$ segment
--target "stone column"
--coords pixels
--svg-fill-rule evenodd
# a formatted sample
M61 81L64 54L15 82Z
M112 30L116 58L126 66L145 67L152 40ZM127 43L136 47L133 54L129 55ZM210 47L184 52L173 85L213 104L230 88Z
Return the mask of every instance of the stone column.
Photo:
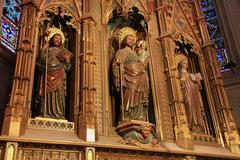
M34 41L36 32L36 24L35 20L38 9L34 2L35 1L23 0L22 7L22 13L21 24L20 29L21 27L19 42L16 54L17 54L16 66L14 75L13 80L13 84L11 96L9 104L6 108L2 133L3 135L14 136L18 136L24 132L30 110L28 106L30 105L29 94L30 96L32 92L30 86L29 88L30 83L31 73L33 66L32 61L33 63L34 45Z
M215 7L217 14L218 22L220 26L222 37L223 35L225 47L228 49L228 53L230 54L231 60L237 64L237 66L235 66L239 69L235 71L237 71L239 70L240 58L240 52L239 54L240 48L240 31L239 27L240 23L238 19L239 19L239 13L240 5L239 0L230 0L232 1L224 0L220 0L222 1L215 0Z
M238 129L239 132L240 130L240 114L239 110L240 98L239 100L240 94L240 31L239 24L240 26L239 15L240 5L239 0L232 0L230 1L226 0L222 0L220 1L215 1L215 8L217 12L217 16L221 31L221 33L223 37L225 46L227 50L227 53L230 57L230 61L231 61L237 65L233 67L229 70L227 70L221 73L223 77L224 83L226 90L229 102L233 110L237 111L232 113L235 120L236 125Z
M203 45L202 47L203 53L205 60L205 64L208 69L207 71L211 88L212 88L213 94L213 98L218 115L217 113L217 115L220 122L221 130L222 131L219 131L224 133L224 136L222 140L222 144L224 147L225 143L226 143L230 150L235 153L240 153L239 144L240 144L239 137L235 123L233 120L232 114L231 112L231 108L228 101L223 83L222 77L220 71L219 65L216 58L216 53L214 47L214 45L212 44L208 35L207 27L200 10L200 0L197 1L195 1L195 3L199 19L198 24L201 29L201 32L203 41ZM221 137L221 133L220 134Z

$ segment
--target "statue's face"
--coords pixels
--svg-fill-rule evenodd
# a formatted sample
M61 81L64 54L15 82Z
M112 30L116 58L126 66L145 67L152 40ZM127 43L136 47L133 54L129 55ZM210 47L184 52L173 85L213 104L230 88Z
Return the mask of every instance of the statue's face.
M188 67L188 61L187 60L183 60L182 63L182 68L187 69Z
M150 126L146 126L141 130L141 134L144 139L145 139L150 135L151 131L152 130Z
M132 36L127 36L126 41L127 45L130 47L132 47L134 44L134 37Z
M54 45L58 47L59 46L61 45L62 41L62 37L59 35L54 35L53 37L53 41Z

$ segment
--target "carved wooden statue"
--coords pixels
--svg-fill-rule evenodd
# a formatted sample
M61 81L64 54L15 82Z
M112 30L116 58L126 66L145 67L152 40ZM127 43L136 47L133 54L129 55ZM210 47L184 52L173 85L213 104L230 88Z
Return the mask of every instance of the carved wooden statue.
M146 41L142 40L138 42L135 49L139 58L140 62L147 67L149 62L149 54L147 50L147 46Z
M142 147L147 144L151 144L153 148L154 147L159 147L159 144L156 138L155 137L154 129L152 125L148 123L142 123L139 127L139 129L137 130L132 131L123 136L124 141L121 141L122 143L127 144L133 145L137 146Z
M154 147L158 146L158 142L155 136L154 125L148 122L149 94L150 90L149 81L148 69L149 59L149 54L146 45L146 41L142 40L135 42L136 37L135 32L132 28L128 27L120 28L120 33L119 40L122 48L117 51L115 58L112 64L114 85L121 94L121 107L122 113L121 117L122 119L118 126L116 130L123 138L122 143L126 144L135 145L141 147L144 145L150 145Z
M60 29L56 28L50 28L49 31L50 32L47 38L47 42L42 49L38 57L37 66L41 71L39 92L38 92L41 99L41 117L51 118L58 119L66 119L65 114L65 108L66 86L66 70L70 70L71 66L70 60L71 54L70 52L66 50L63 46L64 40L65 38L63 33Z
M202 114L203 112L203 104L202 97L200 92L201 88L201 83L202 77L200 73L193 74L188 71L188 60L186 59L180 62L178 66L180 83L181 85L183 96L188 122L189 129L194 132L203 132L204 130L204 122Z
M117 51L116 56L114 60L112 65L114 80L114 84L117 90L121 92L121 101L122 117L122 121L135 120L148 121L148 116L147 118L148 113L149 99L149 79L148 74L146 69L148 56L146 55L139 56L140 50L138 54L133 50L135 41L135 36L136 38L135 31L129 27L125 27L120 30L120 35L121 49Z

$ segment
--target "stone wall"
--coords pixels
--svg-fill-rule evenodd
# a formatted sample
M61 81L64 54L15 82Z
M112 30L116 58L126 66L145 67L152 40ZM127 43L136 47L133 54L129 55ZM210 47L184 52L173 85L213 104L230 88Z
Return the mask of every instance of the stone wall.
M239 9L240 11L240 1L238 0L215 0L218 18L220 25L222 34L224 39L225 45L230 55L231 59L231 60L237 65L230 70L229 70L222 73L225 84L226 89L230 104L233 109L233 115L236 122L237 127L240 131L240 76L240 24L240 19L239 21L240 14Z

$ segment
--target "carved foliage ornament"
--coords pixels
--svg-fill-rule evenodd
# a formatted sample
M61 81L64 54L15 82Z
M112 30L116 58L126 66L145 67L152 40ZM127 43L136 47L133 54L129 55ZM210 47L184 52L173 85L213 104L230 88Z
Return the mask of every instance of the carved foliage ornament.
M55 5L57 6L54 6L50 7L43 11L43 12L40 18L39 22L41 22L48 21L51 25L55 25L52 23L56 22L56 18L61 21L65 21L66 25L68 25L72 27L73 28L77 29L77 22L72 13L67 9L63 6Z

